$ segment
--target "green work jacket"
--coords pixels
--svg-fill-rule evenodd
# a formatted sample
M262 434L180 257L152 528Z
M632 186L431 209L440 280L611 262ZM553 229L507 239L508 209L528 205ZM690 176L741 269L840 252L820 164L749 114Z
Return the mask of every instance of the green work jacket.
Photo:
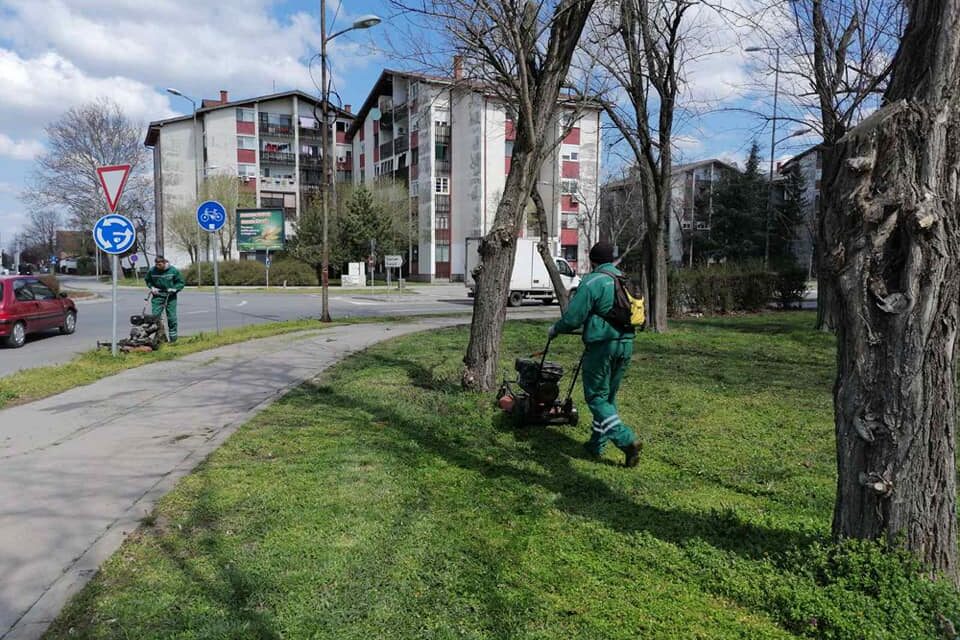
M156 267L152 267L145 278L145 282L148 287L154 287L161 291L167 292L174 296L185 287L185 282L179 271L174 266L168 266L167 269L161 272Z
M582 278L580 285L561 318L553 327L559 333L570 333L583 326L583 343L588 344L616 340L632 340L635 336L634 332L622 332L606 321L602 316L610 311L614 303L614 279L605 274L617 276L622 274L612 263L606 263L599 266L592 272Z

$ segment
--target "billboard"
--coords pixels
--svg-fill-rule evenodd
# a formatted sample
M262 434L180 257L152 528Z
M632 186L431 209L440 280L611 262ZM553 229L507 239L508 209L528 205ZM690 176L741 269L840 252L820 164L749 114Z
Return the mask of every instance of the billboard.
M264 250L275 251L284 249L284 217L282 209L261 209L237 209L237 246L239 251L251 251Z

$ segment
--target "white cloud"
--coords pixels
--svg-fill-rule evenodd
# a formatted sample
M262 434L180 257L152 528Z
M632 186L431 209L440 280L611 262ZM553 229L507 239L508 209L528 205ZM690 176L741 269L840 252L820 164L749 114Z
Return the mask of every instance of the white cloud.
M42 153L44 149L43 145L37 140L24 140L16 141L4 133L0 133L0 156L4 156L19 160L31 160ZM0 183L0 191L4 191L6 187L13 187L6 183Z

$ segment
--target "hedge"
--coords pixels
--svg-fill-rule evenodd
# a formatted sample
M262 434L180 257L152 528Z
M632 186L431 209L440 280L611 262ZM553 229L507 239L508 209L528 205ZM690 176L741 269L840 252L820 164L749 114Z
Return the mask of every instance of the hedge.
M266 282L266 269L262 262L251 260L231 260L219 262L219 284L226 286L264 286ZM317 286L318 280L315 272L308 264L288 259L273 261L270 271L270 285L281 286L285 283L290 286ZM188 285L197 285L197 265L193 264L182 270L182 274ZM202 263L203 285L212 285L213 263Z
M671 315L678 315L683 312L715 313L750 312L762 310L772 301L776 301L781 308L789 308L800 303L806 290L806 273L803 269L789 268L776 272L764 270L761 266L743 265L712 265L691 269L670 271L668 282L668 310Z

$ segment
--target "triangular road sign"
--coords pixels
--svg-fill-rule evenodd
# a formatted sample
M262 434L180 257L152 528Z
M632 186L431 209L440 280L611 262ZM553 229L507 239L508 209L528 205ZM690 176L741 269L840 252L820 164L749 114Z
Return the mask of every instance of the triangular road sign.
M131 166L128 164L124 165L118 165L98 167L97 172L106 196L108 207L111 212L115 212L129 174Z

